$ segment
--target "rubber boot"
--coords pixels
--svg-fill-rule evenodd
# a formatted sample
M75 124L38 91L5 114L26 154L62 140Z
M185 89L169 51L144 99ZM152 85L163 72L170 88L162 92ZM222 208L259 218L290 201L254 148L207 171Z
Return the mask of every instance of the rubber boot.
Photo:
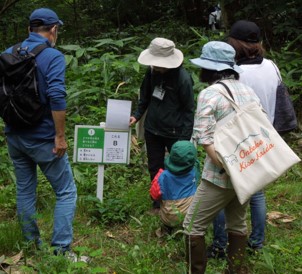
M194 235L190 235L186 236L186 259L188 266L188 273L191 274L201 274L205 273L207 262L206 248L205 244L205 240L204 236Z
M244 235L236 233L228 233L228 244L229 242L227 254L228 266L226 270L223 272L226 274L247 274L248 270L246 266L244 266L245 253L247 242L247 235Z

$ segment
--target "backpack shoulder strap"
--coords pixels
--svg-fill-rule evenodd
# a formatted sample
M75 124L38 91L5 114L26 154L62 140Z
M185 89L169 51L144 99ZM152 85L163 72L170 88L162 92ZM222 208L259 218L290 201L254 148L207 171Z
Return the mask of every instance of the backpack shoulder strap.
M41 44L37 46L30 52L34 55L35 56L36 56L46 48L49 47L47 44ZM12 54L17 54L18 52L18 51L22 45L22 43L18 43L14 45L12 49Z
M46 44L41 44L37 46L30 51L34 56L36 56L41 53L44 49L50 47Z
M18 49L21 47L22 43L20 42L21 43L17 43L17 44L13 46L12 50L12 54L17 54L18 53Z
M278 70L275 64L272 60L270 60L273 66L280 81L280 84L282 82L282 78L279 71Z

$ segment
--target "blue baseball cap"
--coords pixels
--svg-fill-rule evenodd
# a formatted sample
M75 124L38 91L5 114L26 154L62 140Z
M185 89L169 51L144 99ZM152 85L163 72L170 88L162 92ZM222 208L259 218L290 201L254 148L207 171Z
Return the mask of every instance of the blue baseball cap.
M52 10L47 8L40 8L35 10L34 10L30 16L30 26L37 26L58 24L59 25L63 25L63 23L59 18L56 13Z

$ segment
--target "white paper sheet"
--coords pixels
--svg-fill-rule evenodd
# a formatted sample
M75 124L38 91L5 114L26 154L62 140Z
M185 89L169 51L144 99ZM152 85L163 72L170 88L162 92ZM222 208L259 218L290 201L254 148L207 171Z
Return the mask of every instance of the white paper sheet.
M131 110L131 106L132 102L131 101L123 100L108 99L107 105L106 122L106 127L107 129L128 130L129 126Z

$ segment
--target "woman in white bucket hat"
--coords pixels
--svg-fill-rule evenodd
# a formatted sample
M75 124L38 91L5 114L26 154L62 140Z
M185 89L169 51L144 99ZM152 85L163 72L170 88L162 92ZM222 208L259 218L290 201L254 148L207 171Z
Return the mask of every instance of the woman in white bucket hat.
M190 60L192 63L201 68L200 75L200 80L209 84L210 86L200 92L198 96L197 107L195 114L193 137L197 142L197 144L202 145L207 154L203 168L202 179L192 202L187 212L183 225L186 236L187 262L192 273L200 274L205 273L207 260L205 241L205 236L207 228L219 212L224 208L226 219L226 227L229 242L228 249L228 265L224 273L246 273L247 269L243 265L244 253L247 241L246 210L248 203L241 205L232 186L230 179L226 173L224 172L215 152L213 136L217 122L232 112L233 109L230 103L219 91L225 89L223 85L216 82L220 82L228 86L235 100L239 105L254 101L259 103L259 99L251 88L238 81L239 75L242 71L240 67L235 64L235 51L233 47L226 43L218 41L213 41L203 45L201 57Z
M142 51L138 58L138 62L143 65L165 68L169 69L178 67L182 64L183 60L183 53L175 47L175 45L173 41L163 38L156 38L152 40L148 48Z
M164 169L164 160L166 149L169 151L174 143L179 140L190 140L193 131L194 113L195 106L194 104L193 81L190 75L182 66L183 60L183 53L175 47L174 41L159 37L152 40L148 48L142 51L138 58L140 64L148 66L146 73L140 88L140 97L137 109L134 114L130 118L130 126L140 120L143 115L147 111L146 117L144 123L146 145L147 149L148 167L151 179L152 180L160 168ZM157 212L160 204L153 201L153 207Z

